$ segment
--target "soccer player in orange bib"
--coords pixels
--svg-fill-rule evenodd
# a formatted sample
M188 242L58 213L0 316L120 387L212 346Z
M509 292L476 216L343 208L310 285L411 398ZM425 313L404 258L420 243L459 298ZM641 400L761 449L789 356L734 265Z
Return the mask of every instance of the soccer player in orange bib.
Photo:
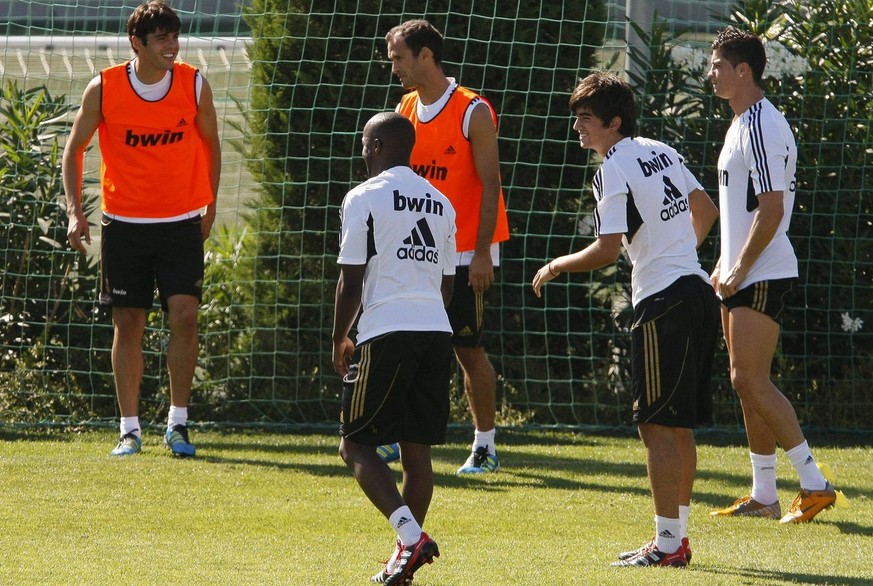
M196 451L188 436L188 406L198 351L197 311L202 295L204 270L203 245L214 223L221 162L217 120L210 86L196 68L178 61L180 19L169 6L158 0L138 6L128 20L127 31L135 58L104 70L87 85L63 157L63 179L69 220L68 240L72 248L84 254L92 239L81 201L84 151L98 130L101 156L102 211L100 304L111 308L114 329L112 364L121 417L119 442L110 454L117 457L140 453L142 445L138 406L144 366L142 347L148 309L152 307L156 285L162 308L167 313L170 335L167 353L171 401L164 443L174 456L193 457Z
M416 142L411 159L412 168L448 197L456 211L458 264L452 301L448 311L453 330L452 344L464 375L464 386L475 428L471 452L466 462L456 472L460 474L497 472L499 465L495 446L496 374L485 350L484 295L494 281L495 267L499 265L499 244L510 237L499 169L496 114L488 101L444 74L442 67L443 36L429 21L418 19L405 22L391 29L386 36L388 56L392 63L392 71L407 91L396 110L412 121L416 131Z

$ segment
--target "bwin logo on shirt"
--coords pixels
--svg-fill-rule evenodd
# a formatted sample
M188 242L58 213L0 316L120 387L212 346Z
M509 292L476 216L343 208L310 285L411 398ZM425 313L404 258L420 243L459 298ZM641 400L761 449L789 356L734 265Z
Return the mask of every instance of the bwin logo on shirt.
M656 173L662 172L669 167L673 165L673 162L667 154L663 152L659 154L654 151L650 151L654 156L653 158L647 161L637 158L638 165L643 173L644 177L649 177Z
M662 178L664 183L664 190L665 196L662 203L665 207L660 213L661 221L668 221L681 213L688 211L688 201L686 196L682 194L680 190L674 185L668 176L664 175Z
M403 195L396 188L393 192L393 209L396 211L403 211L408 210L414 212L432 214L442 216L444 213L444 205L439 201L434 199L430 193L426 193L424 198Z
M438 165L436 160L432 160L430 164L412 164L413 170L420 176L429 180L446 181L448 173L448 168L444 166Z
M439 264L439 254L434 237L425 218L421 218L416 224L416 227L412 229L410 236L403 240L404 247L400 247L397 251L397 258L401 260L412 260L422 262L428 262L435 264Z
M133 147L141 146L145 147L172 144L183 140L184 136L184 131L173 132L167 130L162 133L152 134L134 134L131 129L127 129L125 137L125 145Z

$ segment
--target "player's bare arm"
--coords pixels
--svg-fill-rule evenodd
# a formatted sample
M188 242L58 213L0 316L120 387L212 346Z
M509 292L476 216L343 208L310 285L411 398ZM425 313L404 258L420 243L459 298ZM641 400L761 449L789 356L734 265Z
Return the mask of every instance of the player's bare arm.
M205 78L203 79L197 117L195 121L209 157L210 183L213 195L213 200L207 207L202 219L201 228L201 234L204 241L208 238L216 217L218 192L221 170L221 150L217 119L211 87Z
M718 291L723 299L734 295L759 256L772 240L784 215L783 191L761 193L758 197L759 206L756 212L749 235L741 251L735 264L727 273L719 275Z
M454 290L454 283L455 275L443 275L441 283L441 295L443 300L444 306L448 307L450 303L453 296Z
M341 271L336 290L333 332L332 336L333 344L332 358L335 371L342 376L348 373L348 360L354 352L355 348L354 344L349 337L349 333L361 307L364 276L366 265L341 265Z
M476 246L469 270L470 285L476 293L481 293L488 289L494 280L493 264L490 251L498 213L500 189L499 156L496 130L490 111L486 103L475 107L471 116L469 132L475 166L483 187L480 215Z
M91 81L84 91L81 105L76 117L70 134L66 142L62 159L62 176L66 199L68 220L68 241L73 249L86 254L84 243L91 244L88 221L85 216L82 204L83 167L85 151L103 118L101 110L101 79L97 77Z
M599 236L594 242L584 249L575 253L559 257L542 266L535 275L532 284L534 293L537 297L541 296L541 287L564 272L586 272L595 270L614 263L620 255L622 244L622 234L605 234Z
M695 189L689 195L689 205L691 222L696 235L698 248L702 244L717 219L719 214L719 210L712 200L704 191Z

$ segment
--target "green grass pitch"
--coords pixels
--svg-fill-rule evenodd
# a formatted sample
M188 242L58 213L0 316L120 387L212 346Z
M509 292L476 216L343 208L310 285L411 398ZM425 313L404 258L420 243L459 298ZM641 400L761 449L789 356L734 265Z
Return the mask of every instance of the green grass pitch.
M262 432L192 431L199 458L174 461L160 443L160 430L151 429L144 435L143 455L121 460L108 457L116 433L106 430L81 432L18 432L0 428L0 584L80 584L365 585L392 548L393 538L387 524L365 498L337 454L337 438L329 432L284 434ZM653 515L640 440L634 437L577 432L502 430L497 437L502 471L488 476L458 477L453 472L466 456L468 433L451 430L451 443L434 449L437 488L425 528L438 542L443 556L416 573L416 586L438 586L704 584L708 585L823 584L858 586L873 584L873 471L869 436L810 438L817 460L829 463L851 507L825 511L812 523L788 527L766 520L713 518L707 513L747 493L750 481L748 452L740 435L702 434L699 438L699 469L690 525L694 561L687 570L609 567L617 552L643 544L653 533ZM783 510L795 496L798 481L784 455L776 467Z

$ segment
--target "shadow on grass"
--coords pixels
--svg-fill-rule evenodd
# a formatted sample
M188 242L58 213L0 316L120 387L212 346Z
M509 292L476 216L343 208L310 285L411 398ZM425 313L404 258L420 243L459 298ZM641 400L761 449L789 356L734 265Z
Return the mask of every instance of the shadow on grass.
M589 490L624 494L631 493L645 496L649 494L648 484L637 486L647 477L643 447L638 445L637 459L620 461L615 460L569 457L525 450L524 445L548 446L589 445L607 450L610 446L603 446L595 439L605 437L628 437L628 434L583 435L561 431L533 432L509 431L501 434L501 445L505 446L502 471L496 474L464 475L436 472L435 481L438 486L453 488L468 488L487 492L506 491L519 487L568 490ZM337 453L339 437L324 434L324 441L312 442L312 435L290 434L272 434L269 441L258 441L259 433L243 432L252 442L224 441L213 437L198 444L203 461L221 465L243 465L302 472L318 476L347 476L349 472ZM434 467L455 469L469 456L466 448L438 446L433 449ZM698 476L746 488L749 480L739 466L737 475L701 471ZM694 501L719 508L736 495L711 494L697 491ZM286 461L295 455L336 457L335 464L316 464ZM465 432L450 429L448 440L451 444L464 443ZM266 458L234 457L233 452L264 453ZM400 474L400 465L394 462L391 469ZM602 480L591 481L592 476Z
M863 526L853 522L830 522L826 520L820 520L820 517L816 517L816 522L826 523L832 525L838 529L841 533L849 535L858 535L868 537L873 537L873 527L869 526ZM869 583L873 583L873 578Z
M614 428L592 431L512 428L500 430L501 462L504 470L496 474L458 476L453 473L437 472L435 480L439 486L487 491L506 491L516 487L569 490L597 490L606 492L648 495L644 450L633 429ZM337 452L339 437L334 428L321 427L284 432L257 430L211 429L204 425L200 442L195 438L199 451L198 460L217 465L249 466L301 472L321 477L343 477L350 474ZM729 488L722 493L695 491L694 502L713 508L723 507L749 488L750 480L744 460L738 459L735 473L698 469L697 481L710 481ZM453 425L447 432L447 445L434 447L434 462L437 468L454 470L467 458L472 432L467 426ZM72 441L81 435L93 432L93 428L35 428L24 426L0 426L0 441ZM581 446L596 450L610 450L605 438L627 439L629 447L619 459L599 451L597 458L582 458L543 453L542 446ZM744 445L745 438L742 434L705 431L697 436L699 446ZM836 524L842 533L871 536L871 529L851 523ZM310 457L327 458L327 463L299 462ZM393 464L391 468L399 474L399 465ZM195 434L202 429L194 426Z
M80 434L97 433L103 432L98 427L82 426L63 426L28 424L0 424L0 441L53 442L71 442ZM106 430L108 426L99 426ZM113 425L114 430L118 428Z
M716 576L734 576L744 580L743 583L753 584L768 581L778 581L793 584L812 584L816 585L829 584L838 584L844 586L870 586L871 582L870 577L852 577L843 575L827 574L816 574L799 572L764 570L760 568L751 568L721 567L715 566L699 567L695 566L694 573L699 574L707 573Z
M334 443L319 443L295 441L282 441L270 443L253 442L248 444L244 444L237 442L224 442L210 439L197 442L198 451L221 452L256 452L266 454L278 454L325 455L335 455L339 458L338 451L339 439ZM252 460L256 462L270 464L267 461ZM192 436L191 442L196 441Z
M453 488L468 488L486 492L505 491L518 487L567 490L591 491L610 494L650 496L645 460L620 462L614 461L548 456L520 452L513 449L510 462L496 474L470 475L435 475L438 486ZM693 497L695 504L714 509L725 507L736 498L736 494L727 492L707 492L696 488ZM742 474L703 473L698 470L698 479L704 476L747 489L750 479ZM450 455L458 450L451 450L435 456L434 462L456 462L465 456L465 452L459 452L457 457ZM603 479L598 481L591 481L592 477ZM537 473L537 468L548 472Z
M301 464L297 462L283 462L271 460L260 460L209 455L202 457L198 456L199 461L217 465L230 466L236 466L259 467L271 470L300 472L317 477L351 477L351 473L342 461L337 456L337 464Z

